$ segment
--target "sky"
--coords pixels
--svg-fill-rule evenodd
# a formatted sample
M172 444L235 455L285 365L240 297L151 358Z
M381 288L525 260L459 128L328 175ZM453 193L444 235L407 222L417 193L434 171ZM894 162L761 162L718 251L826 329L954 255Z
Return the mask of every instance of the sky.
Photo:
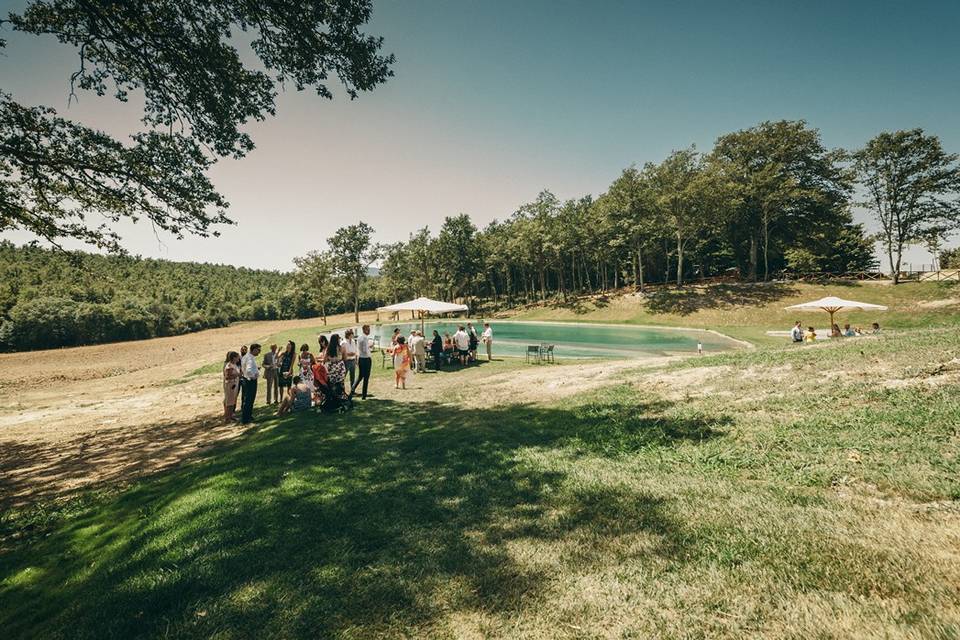
M121 225L126 248L135 255L288 270L294 257L322 247L337 228L361 220L373 225L377 242L404 240L423 225L437 232L445 216L468 212L478 226L507 217L546 188L563 198L602 193L625 166L662 160L670 151L692 145L707 152L718 136L768 120L803 119L820 131L827 147L857 148L881 131L920 127L940 138L948 152L960 152L960 2L869 0L623 2L376 0L368 32L385 37L384 51L396 54L395 77L353 102L340 93L330 102L311 92L285 91L277 99L277 116L247 128L258 148L244 160L221 160L210 175L231 204L228 214L237 224L221 228L222 237L177 239L155 233L149 225ZM121 137L137 130L141 113L135 101L127 104L85 93L68 106L68 77L78 64L77 53L53 40L5 32L9 45L0 60L0 87L22 103L51 105L64 115ZM907 262L930 263L929 253L914 248ZM0 12L21 8L24 1L0 0ZM17 243L29 239L25 234L4 233ZM869 214L857 212L857 219L869 223Z

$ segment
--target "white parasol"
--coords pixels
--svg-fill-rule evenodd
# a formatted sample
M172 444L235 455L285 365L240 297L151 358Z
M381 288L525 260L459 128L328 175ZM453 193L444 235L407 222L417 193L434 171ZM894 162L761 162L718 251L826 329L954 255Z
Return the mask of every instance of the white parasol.
M829 296L813 301L785 307L789 310L812 311L825 311L829 313L830 317L830 329L832 330L834 323L834 314L839 311L843 310L884 311L888 310L886 306L869 303L847 300L833 296Z

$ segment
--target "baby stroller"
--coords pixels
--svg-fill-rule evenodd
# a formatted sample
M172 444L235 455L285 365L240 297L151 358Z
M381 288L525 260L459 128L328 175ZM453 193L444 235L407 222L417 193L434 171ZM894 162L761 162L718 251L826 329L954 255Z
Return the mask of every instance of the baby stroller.
M325 387L322 391L323 398L322 411L331 413L335 412L340 413L348 411L353 408L352 399L345 389L346 367L342 361L329 363L327 367L327 379Z

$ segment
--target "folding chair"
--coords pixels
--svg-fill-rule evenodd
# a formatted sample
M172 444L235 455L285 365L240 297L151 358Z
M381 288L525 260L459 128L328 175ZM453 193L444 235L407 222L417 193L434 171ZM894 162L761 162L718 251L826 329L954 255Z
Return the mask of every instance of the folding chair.
M537 364L541 362L541 353L539 345L528 345L526 352L526 362L530 363L532 356Z

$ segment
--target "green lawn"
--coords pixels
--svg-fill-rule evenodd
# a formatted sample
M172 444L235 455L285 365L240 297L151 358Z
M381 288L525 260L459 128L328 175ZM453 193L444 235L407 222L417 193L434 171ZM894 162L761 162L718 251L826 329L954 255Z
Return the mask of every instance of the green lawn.
M957 638L960 630L960 339L954 330L926 329L810 346L779 346L693 359L653 369L626 370L605 388L530 405L514 405L507 396L483 398L483 381L533 370L515 362L497 362L462 372L418 377L430 400L380 397L343 416L300 415L280 420L264 415L253 432L195 464L148 478L130 488L4 515L0 523L0 624L10 638L265 637L737 638L760 635L788 638L907 637ZM481 398L477 409L455 401L464 387ZM576 376L579 367L556 368L557 375Z

